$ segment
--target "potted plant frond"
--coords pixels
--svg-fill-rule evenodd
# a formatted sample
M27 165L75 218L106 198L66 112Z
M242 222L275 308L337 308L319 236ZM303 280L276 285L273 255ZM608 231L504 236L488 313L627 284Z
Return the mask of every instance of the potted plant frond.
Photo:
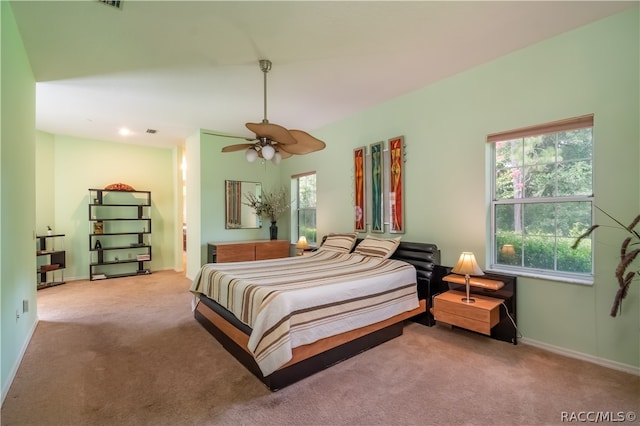
M620 259L615 271L615 276L617 280L619 287L616 293L610 315L615 318L621 310L621 304L623 299L627 296L631 282L633 281L635 277L640 276L640 268L634 261L640 254L640 233L635 229L640 222L640 214L633 220L629 226L625 226L621 222L599 207L594 206L612 220L629 234L622 242L620 248ZM597 224L592 226L585 232L577 238L572 247L573 249L577 248L581 240L592 234L600 225Z
M274 240L277 239L277 221L290 207L290 202L286 199L288 198L286 189L284 187L279 190L271 192L264 191L259 195L257 196L253 193L247 193L243 196L248 200L244 204L253 208L257 215L270 220L271 224L270 229L270 239Z

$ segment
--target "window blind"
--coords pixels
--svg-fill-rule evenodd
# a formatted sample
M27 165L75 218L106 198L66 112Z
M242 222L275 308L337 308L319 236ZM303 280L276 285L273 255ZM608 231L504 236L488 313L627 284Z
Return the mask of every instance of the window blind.
M564 131L576 130L583 128L593 127L594 119L594 115L591 114L581 116L560 120L543 124L516 129L507 131L490 134L487 137L487 143L496 143L496 142L516 139L544 134L554 133Z

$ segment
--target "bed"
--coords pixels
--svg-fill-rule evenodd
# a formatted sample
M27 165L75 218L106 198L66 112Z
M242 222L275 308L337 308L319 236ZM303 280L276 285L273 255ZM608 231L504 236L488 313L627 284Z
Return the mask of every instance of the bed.
M194 296L194 316L222 345L271 390L277 390L370 348L401 335L404 320L428 316L427 300L419 298L418 288L430 288L434 269L440 260L440 252L435 244L402 242L398 239L357 239L355 234L331 234L318 251L302 256L247 262L204 264L190 288ZM396 244L387 249L379 244Z

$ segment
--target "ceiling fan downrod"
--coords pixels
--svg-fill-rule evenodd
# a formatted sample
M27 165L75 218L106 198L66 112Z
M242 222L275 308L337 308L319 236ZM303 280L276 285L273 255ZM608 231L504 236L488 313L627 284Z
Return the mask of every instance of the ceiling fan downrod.
M260 68L263 73L263 79L264 85L263 83L264 91L263 89L264 99L264 117L261 123L269 123L267 116L267 74L270 70L272 66L272 61L263 59L259 61Z
M260 68L263 73L264 87L264 117L261 123L246 123L245 126L255 134L255 138L250 138L209 133L215 136L225 136L246 139L247 143L226 146L222 148L222 152L231 152L244 149L247 161L251 162L259 158L270 160L277 165L283 159L295 155L302 155L321 150L325 148L325 143L300 130L289 130L279 125L270 123L267 118L267 73L271 70L272 62L263 58L259 63Z

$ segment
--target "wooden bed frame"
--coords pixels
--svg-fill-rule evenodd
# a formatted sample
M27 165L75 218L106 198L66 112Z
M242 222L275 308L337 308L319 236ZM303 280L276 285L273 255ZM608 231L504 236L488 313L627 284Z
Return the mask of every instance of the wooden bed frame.
M428 315L427 300L421 298L419 307L415 309L374 324L323 339L316 342L293 349L293 357L287 364L265 377L247 347L251 329L245 324L236 319L233 314L220 305L202 294L194 313L195 317L222 345L229 352L270 389L274 391L282 388L382 343L402 335L405 320ZM426 285L430 288L434 269L440 262L440 252L435 244L402 242L392 257L413 264L417 271L418 287Z

